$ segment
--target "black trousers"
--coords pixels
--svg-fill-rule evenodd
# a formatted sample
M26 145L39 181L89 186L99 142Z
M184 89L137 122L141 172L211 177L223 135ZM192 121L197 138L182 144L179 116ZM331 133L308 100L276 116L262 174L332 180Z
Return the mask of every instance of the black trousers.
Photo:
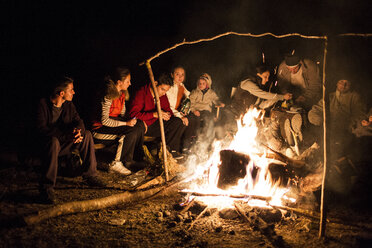
M132 127L128 126L124 126L112 127L104 126L94 131L102 134L110 134L125 135L125 136L122 148L120 160L124 162L131 162L134 160L141 160L143 157L143 148L142 148L144 141L144 134L145 128L144 124L141 120L137 120L136 125Z
M203 135L203 139L205 139L209 142L213 140L214 138L214 117L212 113L208 111L198 111L200 112L200 116L196 116L192 113L189 115L191 119L193 119L194 126L197 133L197 135Z
M163 120L165 136L167 145L173 150L180 151L181 139L182 136L185 130L186 126L184 126L182 121L180 118L172 116L168 121ZM161 137L160 125L159 120L158 120L149 126L146 135L154 137Z
M185 117L187 118L189 123L188 126L185 127L185 129L184 133L182 137L183 141L183 148L189 149L191 145L192 141L192 139L196 137L197 136L197 132L200 126L200 119L196 116L194 114L191 113Z
M83 162L82 175L84 177L97 176L97 164L96 159L93 139L90 131L86 130L84 134L82 134L84 138L82 142L75 145L72 140L67 142L61 142L58 138L54 137L46 138L44 141L43 162L43 166L44 170L40 184L43 187L55 186L58 170L58 157L71 154L73 149L77 149Z

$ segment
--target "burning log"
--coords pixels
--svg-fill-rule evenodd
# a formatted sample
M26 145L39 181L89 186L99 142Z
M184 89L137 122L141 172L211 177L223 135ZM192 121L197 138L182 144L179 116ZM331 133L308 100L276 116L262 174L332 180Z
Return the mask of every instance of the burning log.
M220 153L221 164L219 166L219 177L217 185L218 188L225 189L237 185L238 180L244 178L247 173L246 169L251 160L249 156L245 154L236 152L232 150L222 150ZM274 158L280 161L282 161L285 163L276 162L278 163L271 162L268 167L273 181L280 181L283 185L287 183L289 179L300 177L304 176L309 173L308 169L304 162L291 159L284 155L280 153L274 151ZM259 168L254 164L251 173L250 171L253 181L256 178Z
M222 197L220 196L226 197L242 199L247 198L252 199L256 199L268 202L271 201L272 198L263 196L246 194L226 194L208 193L204 193L188 191L179 191L179 193L184 194L191 194L195 196L205 197L209 196L218 197Z
M220 163L219 170L220 174L218 182L217 187L222 189L226 189L231 186L237 185L238 180L245 177L247 173L246 168L250 161L250 157L248 155L240 153L230 150L221 150L220 153L221 165Z

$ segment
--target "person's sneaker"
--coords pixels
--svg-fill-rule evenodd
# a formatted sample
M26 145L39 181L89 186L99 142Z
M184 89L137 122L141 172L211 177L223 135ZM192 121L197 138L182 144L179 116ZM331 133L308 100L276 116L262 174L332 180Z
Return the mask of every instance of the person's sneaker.
M42 203L49 204L54 204L55 202L55 195L53 187L45 187L40 189L40 196Z
M293 132L291 126L289 119L286 119L284 123L284 129L286 137L286 138L288 145L293 146L295 144L294 139L292 132Z
M184 157L182 154L174 150L172 150L171 153L173 158L177 160L183 159Z
M92 176L84 178L85 181L88 185L98 187L106 187L107 185L107 184L104 180L97 176Z
M298 137L299 139L299 141L301 141L303 140L302 131L301 133L302 122L302 118L301 114L296 114L292 117L291 122L292 129Z
M188 155L191 153L191 149L189 148L183 148L182 151L183 154Z
M132 173L143 169L147 167L149 165L144 161L131 161L129 162L125 162L125 166L124 167L130 170Z
M122 162L120 161L114 161L110 164L109 168L109 172L116 172L118 173L127 176L125 175L130 175L132 172L124 166Z

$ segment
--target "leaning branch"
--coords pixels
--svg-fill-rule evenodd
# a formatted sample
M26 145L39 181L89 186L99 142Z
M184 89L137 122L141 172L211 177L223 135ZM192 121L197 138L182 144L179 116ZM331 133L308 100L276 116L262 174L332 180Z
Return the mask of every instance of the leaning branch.
M144 65L146 62L150 62L154 59L165 53L178 47L184 45L189 45L208 41L212 41L219 38L230 35L232 35L254 37L259 38L257 37L271 36L277 38L284 38L289 37L296 36L309 39L324 39L327 37L325 36L312 36L304 35L297 33L293 33L280 35L276 35L272 33L267 32L267 33L260 34L244 33L240 33L231 31L229 32L223 33L210 38L206 38L197 40L195 41L188 41L184 40L183 42L175 44L175 45L171 47L159 52L152 57L143 62L140 63L140 66Z
M83 201L76 201L54 206L50 208L42 210L35 214L33 214L23 217L24 223L28 225L32 225L40 222L47 219L59 216L70 214L92 211L102 209L116 205L130 203L145 199L146 199L159 193L163 193L164 194L174 189L175 185L176 186L183 181L179 181L170 185L165 185L161 187L149 189L148 190L131 192L127 191L123 193L112 195L107 197L89 200Z

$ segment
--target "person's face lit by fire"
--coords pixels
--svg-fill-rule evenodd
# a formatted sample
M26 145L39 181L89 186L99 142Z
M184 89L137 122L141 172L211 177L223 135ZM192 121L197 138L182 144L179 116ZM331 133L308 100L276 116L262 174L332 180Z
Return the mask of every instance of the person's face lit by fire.
M339 91L341 93L345 93L349 91L351 86L351 83L347 80L339 80L337 83L337 91Z
M287 67L291 74L295 74L299 71L300 67L300 64L293 66L287 66Z
M129 73L129 75L124 78L125 79L119 80L118 81L118 85L120 90L127 90L128 88L131 84L131 76Z
M261 84L264 85L269 81L270 73L269 71L266 71L262 73L257 73L258 76L262 79Z
M168 90L169 90L171 86L166 84L162 84L157 86L157 90L159 95L159 97L164 96Z
M173 79L173 81L175 85L179 85L184 82L185 78L185 70L181 67L179 67L175 69L171 75Z
M199 79L198 82L198 88L201 90L203 90L207 88L207 81L204 79Z
M61 94L63 101L72 101L73 97L75 93L73 83L70 83L65 90L61 92Z

